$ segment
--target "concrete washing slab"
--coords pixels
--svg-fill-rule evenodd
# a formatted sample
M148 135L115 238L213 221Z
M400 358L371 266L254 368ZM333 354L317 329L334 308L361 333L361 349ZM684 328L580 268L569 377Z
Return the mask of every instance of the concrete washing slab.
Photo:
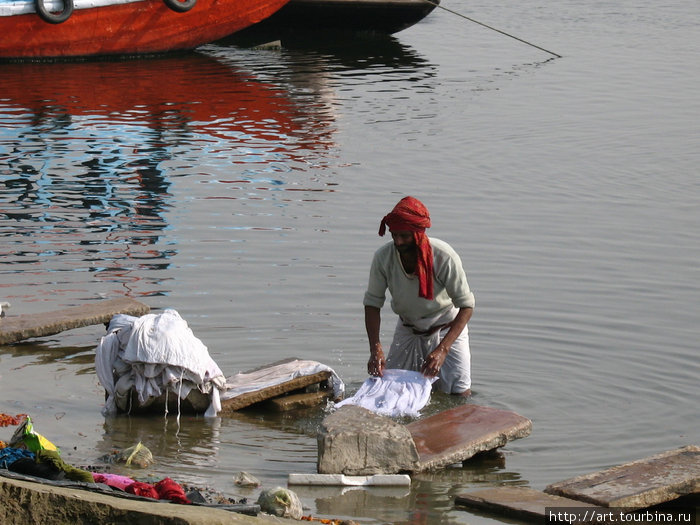
M569 512L578 512L577 521L582 521L587 509L599 509L590 515L590 522L601 523L608 513L600 512L600 508L626 512L642 510L677 501L682 502L684 497L700 494L700 449L696 446L689 446L668 451L643 459L548 485L544 492L525 487L497 487L479 490L457 496L454 501L457 506L473 508L517 518L539 522L550 517L548 509L564 509Z
M333 392L330 390L319 390L315 392L305 392L296 394L284 395L270 399L264 403L264 407L269 410L275 412L286 412L303 409L317 407L323 404L327 401L333 399Z
M414 441L419 457L419 471L434 470L467 460L478 453L495 449L503 446L510 441L528 436L531 432L532 424L530 420L513 412L479 405L466 404L447 410L421 420L410 423L406 426Z
M469 507L499 514L510 517L538 521L546 518L547 514L546 508L597 508L596 505L571 499L544 493L528 487L496 487L480 490L460 495L454 499L457 506Z
M467 460L478 453L492 450L504 446L507 442L530 435L532 425L531 421L513 412L477 405L465 404L403 426L389 417L377 414L359 406L349 405L341 407L323 420L318 437L318 473L325 474L365 475L428 471L434 470Z
M649 457L600 471L551 484L545 488L545 492L606 507L617 507L634 510L670 501L682 496L700 492L700 446L688 446L682 448L668 451Z
M150 312L150 307L131 298L124 297L122 298L85 303L84 305L47 312L4 317L0 321L0 345L9 344L32 338L54 335L67 330L93 325L108 323L115 314L126 314L136 316L144 315Z
M323 371L314 374L301 376L273 386L263 388L250 392L242 394L233 398L221 401L222 409L220 414L224 415L250 406L254 404L269 400L285 394L327 381L331 375L331 372ZM326 398L317 396L310 397L320 402ZM291 401L298 400L299 398L295 398ZM280 404L279 409L284 408ZM305 401L310 400L307 397Z

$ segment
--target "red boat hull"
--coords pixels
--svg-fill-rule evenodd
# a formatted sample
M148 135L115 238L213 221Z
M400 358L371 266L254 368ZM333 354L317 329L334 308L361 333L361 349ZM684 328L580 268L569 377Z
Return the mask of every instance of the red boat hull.
M263 20L281 8L289 0L199 0L191 10L181 13L173 11L161 0L144 0L136 2L75 10L65 22L57 24L46 23L35 13L0 17L0 58L48 58L92 56L149 54L190 49L223 38Z

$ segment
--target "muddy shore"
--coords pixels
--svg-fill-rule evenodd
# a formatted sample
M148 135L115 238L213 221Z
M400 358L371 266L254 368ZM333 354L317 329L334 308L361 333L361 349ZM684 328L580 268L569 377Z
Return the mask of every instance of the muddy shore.
M142 525L214 525L235 524L256 525L287 524L295 521L266 514L252 516L211 507L175 504L167 502L149 501L117 497L92 491L33 482L0 476L0 523L7 525L39 525L54 524L93 525L97 523L128 523Z

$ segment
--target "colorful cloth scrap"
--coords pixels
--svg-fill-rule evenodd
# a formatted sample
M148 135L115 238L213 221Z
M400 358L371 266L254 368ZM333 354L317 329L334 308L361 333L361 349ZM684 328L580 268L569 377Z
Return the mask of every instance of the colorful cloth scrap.
M27 414L19 414L15 416L12 416L4 413L0 413L0 427L13 426L19 425L21 423L27 418Z
M23 458L28 458L35 459L35 454L32 452L24 449L20 449L16 448L7 447L0 449L0 468L4 468L6 469L16 461Z

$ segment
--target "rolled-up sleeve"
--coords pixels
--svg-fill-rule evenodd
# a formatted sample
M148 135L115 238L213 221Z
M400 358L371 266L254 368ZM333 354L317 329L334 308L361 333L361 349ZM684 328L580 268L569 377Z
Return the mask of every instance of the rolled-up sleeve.
M388 286L386 273L381 267L379 253L375 253L370 269L368 284L367 289L364 295L363 304L365 306L370 306L382 309L386 299L386 291Z
M448 250L451 252L451 256L442 261L438 270L439 273L438 278L444 284L445 288L455 307L460 308L474 308L475 304L475 297L470 289L464 269L460 257L452 250Z

